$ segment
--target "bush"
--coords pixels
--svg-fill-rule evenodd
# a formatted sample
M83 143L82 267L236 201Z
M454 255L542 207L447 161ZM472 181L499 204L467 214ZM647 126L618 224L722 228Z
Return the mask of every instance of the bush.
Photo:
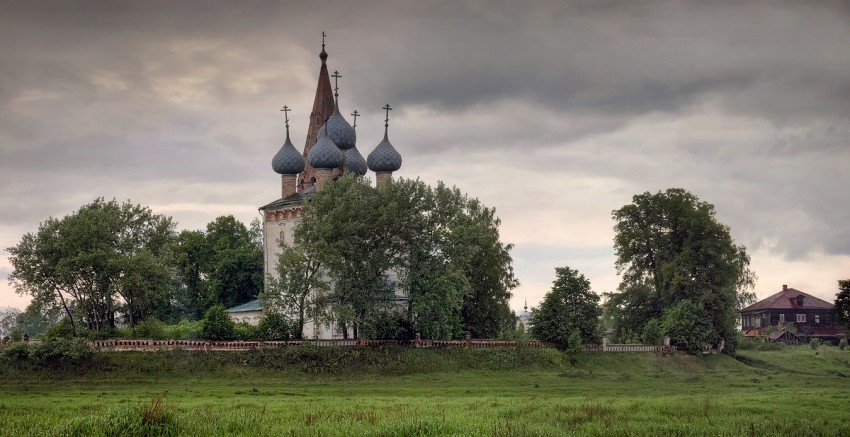
M664 317L663 328L664 333L670 337L674 345L687 352L693 354L701 353L717 336L710 322L710 318L706 310L700 305L685 299L668 309Z
M281 313L274 311L267 311L261 319L257 327L257 335L259 339L274 341L288 340L291 338L292 328L291 324Z
M848 342L846 338L842 338L840 342L839 343L839 349L843 351L848 346Z
M201 336L206 339L213 340L224 340L233 339L236 334L236 327L234 322L226 312L223 306L217 305L208 309L202 321Z
M812 338L810 341L809 345L812 350L817 351L818 347L820 343L819 339L815 338Z
M642 342L646 344L661 345L663 338L663 334L662 330L661 325L658 320L653 318L646 324L641 335Z
M23 333L20 328L16 327L17 328L12 329L10 333L10 339L15 342L19 342L22 341L23 337Z
M70 339L76 337L75 333L74 328L70 321L66 318L65 318L57 324L49 328L44 335L45 339L57 338L61 338Z
M89 347L86 339L48 338L30 347L30 356L35 364L47 368L60 368L83 367L91 362L94 356L93 352Z
M134 338L161 340L168 338L167 333L167 325L155 317L151 316L136 325L132 329L132 334Z
M28 344L18 343L12 343L3 348L2 355L3 359L9 362L14 363L20 363L24 362L29 358L30 354L30 350Z
M167 339L180 339L189 340L201 338L202 334L202 329L203 321L192 321L184 319L174 325L165 325L165 334Z
M249 340L255 340L258 338L257 327L247 323L242 322L235 325L234 338L238 340L248 341Z
M582 341L581 334L578 328L574 328L568 338L565 351L568 359L571 365L575 366L577 362L579 354L583 351L583 345Z

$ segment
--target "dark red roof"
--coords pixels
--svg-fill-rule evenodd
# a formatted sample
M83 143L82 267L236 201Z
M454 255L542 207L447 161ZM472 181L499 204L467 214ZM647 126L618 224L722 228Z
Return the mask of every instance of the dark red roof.
M808 309L833 309L833 304L793 288L787 288L739 311L744 312L768 309L795 309L799 308ZM797 298L803 296L803 306L797 306Z

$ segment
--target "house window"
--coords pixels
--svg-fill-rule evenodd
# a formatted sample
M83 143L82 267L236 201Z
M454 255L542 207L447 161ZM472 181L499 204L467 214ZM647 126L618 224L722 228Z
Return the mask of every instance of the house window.
M286 244L285 239L285 232L283 231L280 232L279 240L279 244L282 246Z
M782 323L786 322L785 321L785 314L779 314L779 321Z
M806 315L804 314L797 314L796 317L796 321L799 323L805 323L806 321Z
M815 324L819 324L820 322L820 317L819 315L815 315L814 318L814 322Z

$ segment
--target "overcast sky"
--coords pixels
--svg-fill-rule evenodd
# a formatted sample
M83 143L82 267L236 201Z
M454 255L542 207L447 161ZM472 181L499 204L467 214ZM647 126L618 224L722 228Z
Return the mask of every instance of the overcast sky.
M496 2L483 0L431 2L368 1L280 2L265 1L177 2L168 1L2 2L0 16L0 248L12 246L49 216L62 217L98 197L131 200L173 217L182 229L199 229L219 215L232 214L246 223L258 217L257 208L279 197L279 179L269 164L285 138L280 106L290 105L292 142L303 147L320 64L321 32L327 32L328 68L340 71L340 108L346 114L358 109L358 148L366 156L382 138L384 103L392 104L390 139L405 161L396 176L452 184L498 210L503 241L515 244L514 264L521 286L514 291L513 309L535 305L550 288L556 266L570 266L585 274L598 294L616 289L611 211L629 203L634 194L681 186L716 206L718 219L729 225L734 239L750 251L760 299L774 293L786 284L832 302L838 281L850 275L850 1L683 2L679 1ZM11 271L7 251L0 250L0 306L24 307L29 299L16 295L5 279Z

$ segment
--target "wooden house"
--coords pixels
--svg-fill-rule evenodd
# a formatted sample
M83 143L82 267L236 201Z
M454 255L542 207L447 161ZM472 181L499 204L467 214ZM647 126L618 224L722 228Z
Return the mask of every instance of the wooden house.
M846 335L847 329L836 321L833 304L783 284L783 290L739 311L742 330L747 336L756 337L767 337L770 332L789 330L788 325L794 325L797 336L804 341L815 338L833 342ZM774 341L781 341L792 337L783 335L775 336L769 338Z

